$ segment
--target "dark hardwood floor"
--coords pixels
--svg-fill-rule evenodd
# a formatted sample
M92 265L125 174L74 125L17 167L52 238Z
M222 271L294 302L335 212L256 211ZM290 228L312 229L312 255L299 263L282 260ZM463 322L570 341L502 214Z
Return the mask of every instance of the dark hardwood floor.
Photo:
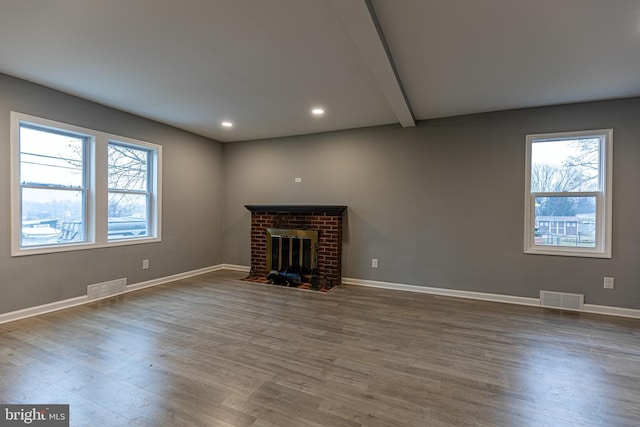
M228 426L279 427L329 426L640 426L640 320L552 311L542 309L344 285L327 294L240 282L243 273L225 271L212 273L33 318L0 325L0 403L70 403L71 426Z

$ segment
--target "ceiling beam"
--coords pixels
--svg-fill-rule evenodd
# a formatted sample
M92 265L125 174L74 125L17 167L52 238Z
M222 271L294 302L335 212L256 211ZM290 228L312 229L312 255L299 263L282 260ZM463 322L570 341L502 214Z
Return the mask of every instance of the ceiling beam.
M360 52L376 80L378 85L401 125L405 127L415 126L415 121L407 98L376 15L370 0L332 0L335 8L356 47Z

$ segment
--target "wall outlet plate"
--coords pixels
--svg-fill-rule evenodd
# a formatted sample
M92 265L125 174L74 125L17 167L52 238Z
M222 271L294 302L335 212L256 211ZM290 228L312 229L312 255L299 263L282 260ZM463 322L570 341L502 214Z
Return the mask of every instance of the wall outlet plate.
M612 277L604 277L604 288L607 289L614 289L614 278Z

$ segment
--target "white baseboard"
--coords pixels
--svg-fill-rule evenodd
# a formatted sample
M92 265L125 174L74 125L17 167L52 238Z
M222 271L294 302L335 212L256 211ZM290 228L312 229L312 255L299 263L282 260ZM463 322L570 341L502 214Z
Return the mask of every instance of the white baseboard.
M385 289L425 293L429 294L462 298L514 304L540 307L540 298L535 298L521 297L508 295L456 290L395 283L346 278L342 278L342 283L360 286L381 288ZM610 306L606 306L590 304L584 304L583 309L579 312L634 318L640 318L640 310Z
M23 309L11 312L0 314L0 324L22 319L39 315L63 309L85 304L89 301L86 295L82 296L76 297L73 298L54 302L38 306ZM98 301L96 300L91 300L91 302Z
M236 271L249 273L251 270L250 266L241 265L229 264L222 264L220 269L231 270Z
M640 318L640 310L636 309L622 308L623 307L606 306L590 304L584 304L582 312L590 313L632 318Z
M348 278L343 278L341 283L361 286L387 289L414 292L453 297L514 304L532 306L540 306L540 302L539 298L532 298L507 295L457 290L395 283Z
M540 306L540 299L507 295L420 286L396 283L349 278L342 278L342 283L353 285L422 293L495 302L532 306ZM86 295L81 296L6 313L0 315L0 324L22 319L97 301L88 299ZM249 272L251 267L231 264L220 264L212 266L147 281L134 284L127 285L126 293L183 279L211 272L222 270L230 270L244 272ZM640 310L619 307L585 304L582 312L632 318L640 318ZM116 295L110 295L104 298L109 298Z
M0 324L35 316L92 302L98 301L100 299L88 299L87 295L81 296L37 306L6 313L0 315ZM233 268L225 268L226 264L217 265L190 271L134 284L127 285L125 293L163 284L215 271ZM111 295L103 298L110 298L114 296L123 294L123 293Z
M150 280L148 281L138 283L127 286L127 292L138 290L159 285L164 284L183 279L207 273L217 271L224 269L223 264L220 265L212 266L190 271L173 275Z

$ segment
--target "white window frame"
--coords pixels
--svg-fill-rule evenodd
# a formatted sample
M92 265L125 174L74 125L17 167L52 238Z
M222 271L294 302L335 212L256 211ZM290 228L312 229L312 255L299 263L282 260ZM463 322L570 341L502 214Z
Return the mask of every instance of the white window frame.
M143 141L81 127L12 111L10 115L10 162L11 184L11 256L19 256L52 253L159 242L161 238L162 224L162 146ZM86 236L84 242L73 242L39 246L21 246L22 217L21 212L22 208L20 174L20 124L28 124L39 128L72 133L87 137L85 161L87 188L86 192L85 221ZM151 158L151 169L149 177L150 203L148 221L149 231L147 236L115 239L108 239L108 199L107 176L108 145L109 141L149 150Z
M602 258L611 258L612 232L612 186L613 164L613 129L601 129L597 130L536 134L526 135L525 191L524 240L524 252L528 254ZM580 192L531 192L531 156L532 144L537 142L569 140L589 137L600 138L602 142L599 155L600 169L600 191ZM594 196L596 200L596 213L595 248L540 245L535 244L535 197L565 197L573 195L578 196Z

